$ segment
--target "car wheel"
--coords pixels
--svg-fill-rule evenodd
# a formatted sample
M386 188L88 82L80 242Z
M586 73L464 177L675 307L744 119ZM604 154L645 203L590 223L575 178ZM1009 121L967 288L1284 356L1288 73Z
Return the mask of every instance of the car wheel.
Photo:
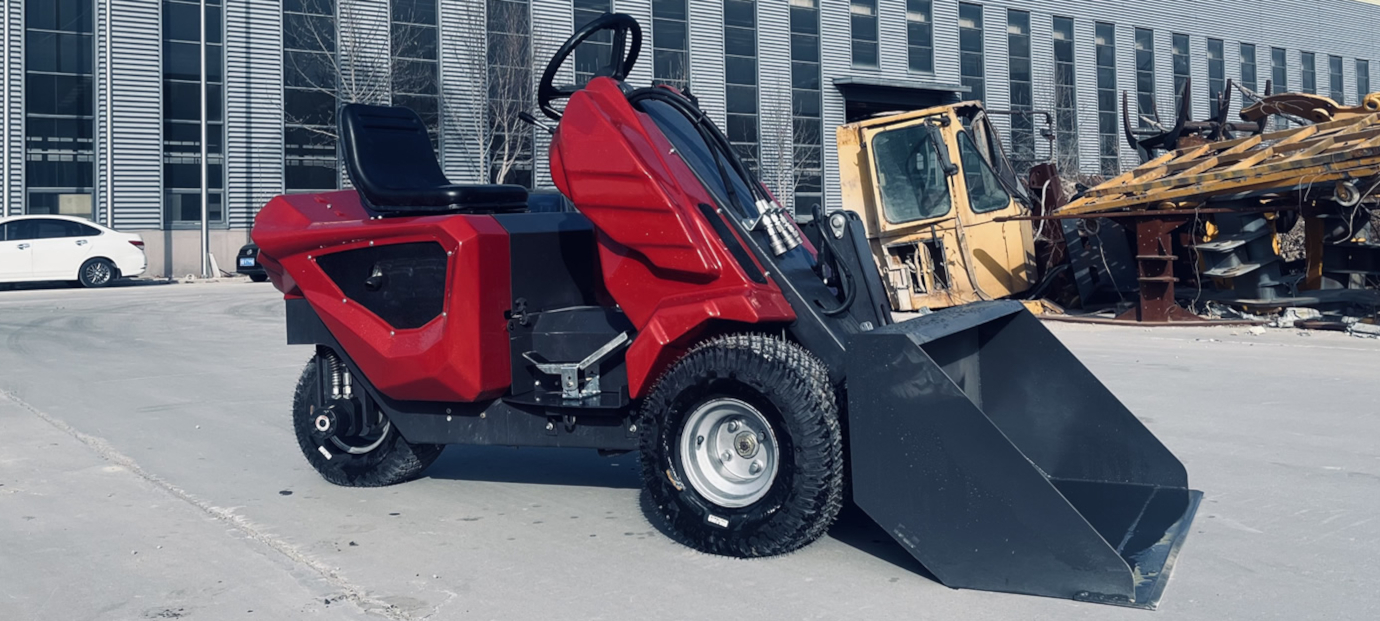
M303 371L295 392L292 417L296 437L306 460L327 482L346 487L378 487L396 484L416 478L441 455L444 445L408 443L375 404L365 415L371 417L372 427L368 433L322 435L322 419L327 417L326 403L331 393L331 381L319 369L326 368L341 373L349 373L342 361L332 353L327 353L326 365L317 363L320 355L312 357ZM346 398L355 407L367 407L359 398Z
M260 283L268 281L268 276L265 274L253 274L249 276L249 277L252 282Z
M117 271L113 263L106 259L97 258L89 260L82 265L78 273L78 281L83 287L90 288L105 287L116 279Z
M664 373L646 400L639 419L643 483L659 515L677 539L701 551L738 557L758 557L792 552L820 538L834 520L844 499L842 438L835 395L822 362L795 343L758 333L718 337L696 347Z

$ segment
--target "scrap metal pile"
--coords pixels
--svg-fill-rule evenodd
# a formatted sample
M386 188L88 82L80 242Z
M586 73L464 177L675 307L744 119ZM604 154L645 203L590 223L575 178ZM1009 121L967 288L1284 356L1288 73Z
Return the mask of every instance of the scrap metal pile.
M1142 155L1142 166L1080 192L1068 203L1032 218L1060 221L1080 299L1086 310L1096 298L1099 286L1123 296L1134 292L1139 301L1115 315L1115 320L1148 323L1196 322L1206 320L1184 306L1203 312L1210 306L1235 309L1237 318L1273 314L1291 307L1309 307L1343 315L1372 314L1380 299L1374 288L1380 278L1380 253L1370 215L1380 203L1380 93L1367 95L1360 106L1345 107L1321 96L1294 93L1260 96L1242 89L1255 102L1241 111L1241 123L1225 122L1231 84L1220 99L1217 118L1193 122L1188 115L1188 88L1174 126L1131 129L1129 119L1123 124L1128 142ZM1285 239L1297 235L1300 218L1303 223L1303 260L1287 261L1281 250ZM1114 239L1123 227L1133 232L1133 242ZM1294 126L1274 131L1265 130L1286 125L1271 118L1285 118ZM1098 256L1089 256L1088 246L1096 246Z

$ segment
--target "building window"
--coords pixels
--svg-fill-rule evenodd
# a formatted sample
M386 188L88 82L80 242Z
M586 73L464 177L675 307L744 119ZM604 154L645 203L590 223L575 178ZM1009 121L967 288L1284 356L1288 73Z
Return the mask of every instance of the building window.
M909 61L909 66L912 71L930 73L934 72L933 59L934 55L933 40L932 5L931 0L907 0L907 37Z
M1287 51L1283 48L1271 48L1272 93L1283 93L1288 92ZM1276 130L1288 129L1288 122L1283 116L1277 116L1275 120Z
M877 4L876 0L851 0L850 6L851 20L852 54L852 62L854 66L867 67L878 67L878 31Z
M1034 121L1030 114L1019 114L1023 111L1028 112L1033 109L1032 76L1030 29L1030 13L1025 11L1008 10L1008 32L1010 109L1018 113L1011 116L1012 129L1011 136L1012 165L1023 175L1036 161Z
M1147 119L1152 116L1155 110L1155 95L1154 38L1153 29L1137 28L1135 32L1135 46L1137 89L1138 126L1143 127L1149 126Z
M1358 98L1358 101L1364 102L1365 97L1370 93L1370 81L1369 64L1368 60L1360 59L1356 59L1355 63Z
M725 65L727 137L737 156L756 174L760 174L757 50L756 31L756 0L724 0Z
M793 156L792 161L793 205L797 217L809 217L815 205L822 206L823 191L822 182L822 105L819 26L819 6L817 0L790 0L791 55L792 61L792 132Z
M970 89L966 99L985 100L985 68L983 28L983 10L982 5L959 3L959 32L961 83Z
M688 0L652 0L653 32L654 80L656 84L665 84L684 89L689 82L690 68L688 61Z
M437 0L392 0L391 46L393 59L392 74L392 104L410 108L418 113L426 125L435 150L440 153L440 86L438 58Z
M200 18L197 0L163 0L163 157L164 225L195 223L201 222L201 96ZM206 85L205 89L207 173L206 183L208 222L224 222L225 159L224 154L224 83L222 33L222 9L220 0L206 0Z
M1190 73L1190 44L1188 35L1175 33L1172 37L1172 55L1175 90L1175 101L1174 110L1178 109L1180 99L1189 81Z
M335 136L336 128L336 29L334 0L283 0L284 51L284 129L285 151L284 173L285 187L288 192L333 190L340 186Z
M1077 119L1078 109L1076 87L1074 42L1074 21L1070 18L1055 16L1053 20L1053 35L1055 66L1055 95L1056 136L1057 164L1061 170L1077 171L1079 166L1078 159L1079 144Z
M530 7L527 0L487 0L488 18L488 80L489 178L491 183L502 183L533 187L533 128L521 120L520 113L532 111L533 105Z
M26 212L34 214L63 214L92 218L94 214L93 195L94 179L93 18L93 1L85 0L64 2L28 2L25 23L25 154Z
M1225 87L1225 70L1224 47L1223 41L1219 39L1208 39L1207 43L1208 55L1208 85L1209 109L1213 118L1218 117L1218 100Z
M612 45L611 32L603 30L584 42L575 51L575 70L576 84L584 85L610 62L609 57ZM612 12L612 0L573 0L573 27L577 30L607 12Z
M1254 44L1240 43L1240 61L1241 83L1243 87L1252 91L1257 90L1257 75L1256 48Z
M1301 52L1302 80L1302 91L1306 93L1316 94L1317 90L1316 85L1316 75L1315 54L1311 52Z
M1343 59L1339 56L1329 56L1329 75L1330 97L1339 104L1345 104L1345 98L1343 76Z
M1116 55L1115 44L1115 25L1099 22L1095 26L1099 127L1099 143L1100 171L1103 176L1110 177L1119 174L1119 139L1118 116L1116 103L1117 97Z

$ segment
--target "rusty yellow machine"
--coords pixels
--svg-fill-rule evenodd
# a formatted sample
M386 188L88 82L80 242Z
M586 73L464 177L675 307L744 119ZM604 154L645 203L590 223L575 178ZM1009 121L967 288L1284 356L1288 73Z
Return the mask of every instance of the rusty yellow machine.
M861 217L871 249L880 266L892 305L898 311L942 308L984 300L1008 297L1031 290L1036 278L1034 237L1030 220L1002 220L1030 213L1031 204L1000 146L1000 140L980 102L966 102L875 118L844 125L837 130L843 205Z

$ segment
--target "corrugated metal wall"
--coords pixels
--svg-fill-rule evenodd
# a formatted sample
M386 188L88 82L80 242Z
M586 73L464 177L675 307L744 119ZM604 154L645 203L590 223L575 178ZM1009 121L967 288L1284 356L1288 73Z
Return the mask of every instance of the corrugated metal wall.
M226 27L227 125L227 197L229 225L234 228L251 226L258 210L284 187L283 108L282 14L280 0L239 0L226 4Z
M114 225L121 229L158 229L162 222L162 131L161 2L154 0L113 0L112 41L113 71L113 175Z
M439 56L442 96L442 160L447 177L455 183L478 183L486 180L486 152L483 134L487 125L485 105L487 68L486 39L486 0L450 0L439 4Z
M24 21L21 3L7 1L3 5L3 22L0 26L0 71L5 73L0 78L0 127L3 132L0 156L0 216L19 213L23 208L23 90L23 57L22 50Z
M1078 0L999 0L984 5L987 103L994 108L1008 106L1006 9L1030 11L1035 108L1053 108L1051 16L1058 15L1075 19L1081 165L1087 173L1096 171L1098 156L1094 21L1117 24L1118 86L1135 92L1134 27L1152 28L1155 35L1156 98L1163 118L1173 116L1172 32L1190 35L1194 117L1208 115L1207 37L1223 39L1226 77L1240 78L1239 45L1243 42L1255 44L1259 87L1270 74L1270 47L1287 48L1289 87L1301 88L1300 49L1316 53L1319 92L1329 90L1328 55L1342 55L1347 103L1357 102L1355 58L1367 59L1380 67L1380 7L1344 0L1281 0L1263 12L1251 1L1158 0L1138 3L1089 2ZM277 0L234 0L227 5L227 74L230 226L247 227L256 209L282 186L281 3ZM162 226L161 151L161 2L157 0L113 0L114 180L117 227L151 230ZM849 0L821 0L824 181L827 206L838 207L838 169L833 129L844 121L844 101L832 80L854 74L958 84L957 0L933 1L935 68L933 75L911 72L907 62L906 0L878 0L879 69L852 67ZM443 161L447 174L460 183L483 180L484 77L484 0L440 0L441 73L445 114ZM758 43L763 162L769 162L788 123L769 123L773 107L790 106L789 0L758 0ZM724 121L722 0L690 0L692 89L717 121ZM10 79L0 117L10 161L9 208L22 209L23 121L22 10L26 0L4 2L2 40L9 41ZM573 27L569 0L532 0L534 62L536 72ZM365 47L376 54L387 54L388 0L352 0L353 18L371 25ZM639 86L651 82L651 0L614 0L615 10L632 14L644 26L646 52L629 82ZM537 154L538 181L546 182L545 148ZM1120 155L1123 166L1135 164L1135 153L1123 145ZM1037 154L1049 154L1048 142L1038 139ZM1004 130L1009 121L995 118Z

